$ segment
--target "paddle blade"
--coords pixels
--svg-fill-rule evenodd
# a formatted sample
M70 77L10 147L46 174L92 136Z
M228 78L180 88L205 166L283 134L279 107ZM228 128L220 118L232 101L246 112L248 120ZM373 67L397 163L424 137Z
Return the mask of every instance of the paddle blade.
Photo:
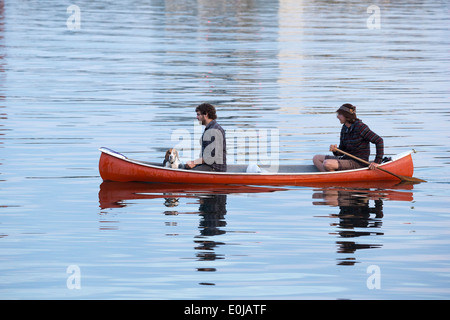
M428 181L417 178L413 177L409 177L401 176L401 178L402 182L415 183L413 184L426 182Z

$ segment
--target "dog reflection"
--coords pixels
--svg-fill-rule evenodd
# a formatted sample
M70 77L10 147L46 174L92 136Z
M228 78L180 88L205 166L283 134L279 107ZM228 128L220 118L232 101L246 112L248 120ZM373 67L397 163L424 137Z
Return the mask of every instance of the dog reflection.
M165 206L170 208L175 207L177 207L179 204L179 198L173 196L175 195L171 193L163 193L164 196L170 196L168 197L164 197L165 202L164 203Z

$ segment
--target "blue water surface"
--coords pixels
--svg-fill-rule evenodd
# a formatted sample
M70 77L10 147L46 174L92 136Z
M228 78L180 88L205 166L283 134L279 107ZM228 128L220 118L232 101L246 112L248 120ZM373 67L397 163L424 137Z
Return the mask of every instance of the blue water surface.
M450 295L449 108L449 48L448 1L377 2L374 12L366 2L232 0L228 1L79 1L71 8L71 1L5 1L0 8L0 297L4 299L448 299ZM204 101L216 105L219 123L229 132L275 133L278 164L310 164L314 154L327 154L329 144L338 143L340 126L334 112L343 103L355 103L359 117L383 138L387 157L414 149L415 176L429 181L418 185L247 187L179 186L103 183L98 171L99 147L108 147L140 160L161 161L166 149L180 142L174 133L188 133L186 159L194 155L199 127L195 125L195 107ZM260 154L250 142L242 154L247 162ZM241 150L229 149L229 158L237 161Z

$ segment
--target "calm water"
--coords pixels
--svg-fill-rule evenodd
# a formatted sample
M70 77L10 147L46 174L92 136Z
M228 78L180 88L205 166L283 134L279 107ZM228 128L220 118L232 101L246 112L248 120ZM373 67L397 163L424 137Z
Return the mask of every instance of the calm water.
M376 1L381 19L374 30L367 22L376 22L367 1L188 1L77 1L81 20L71 20L70 1L0 1L0 299L446 299L450 298L450 209L449 50L448 1ZM337 143L340 127L334 112L343 102L357 104L359 117L384 138L387 156L414 149L415 175L429 182L409 187L389 185L339 188L293 187L288 188L180 186L102 183L98 171L99 146L109 147L136 159L160 161L165 150L177 143L172 136L176 129L194 133L195 106L204 101L217 105L220 124L227 130L266 130L279 133L279 162L309 164L314 154L327 152L330 143ZM239 152L230 149L230 158Z

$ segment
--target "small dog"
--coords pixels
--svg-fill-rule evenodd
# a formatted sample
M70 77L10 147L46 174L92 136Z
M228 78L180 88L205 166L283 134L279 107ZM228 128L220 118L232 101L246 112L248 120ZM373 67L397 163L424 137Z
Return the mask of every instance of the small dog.
M163 164L164 167L173 168L179 168L180 164L181 164L177 150L173 148L167 150Z

